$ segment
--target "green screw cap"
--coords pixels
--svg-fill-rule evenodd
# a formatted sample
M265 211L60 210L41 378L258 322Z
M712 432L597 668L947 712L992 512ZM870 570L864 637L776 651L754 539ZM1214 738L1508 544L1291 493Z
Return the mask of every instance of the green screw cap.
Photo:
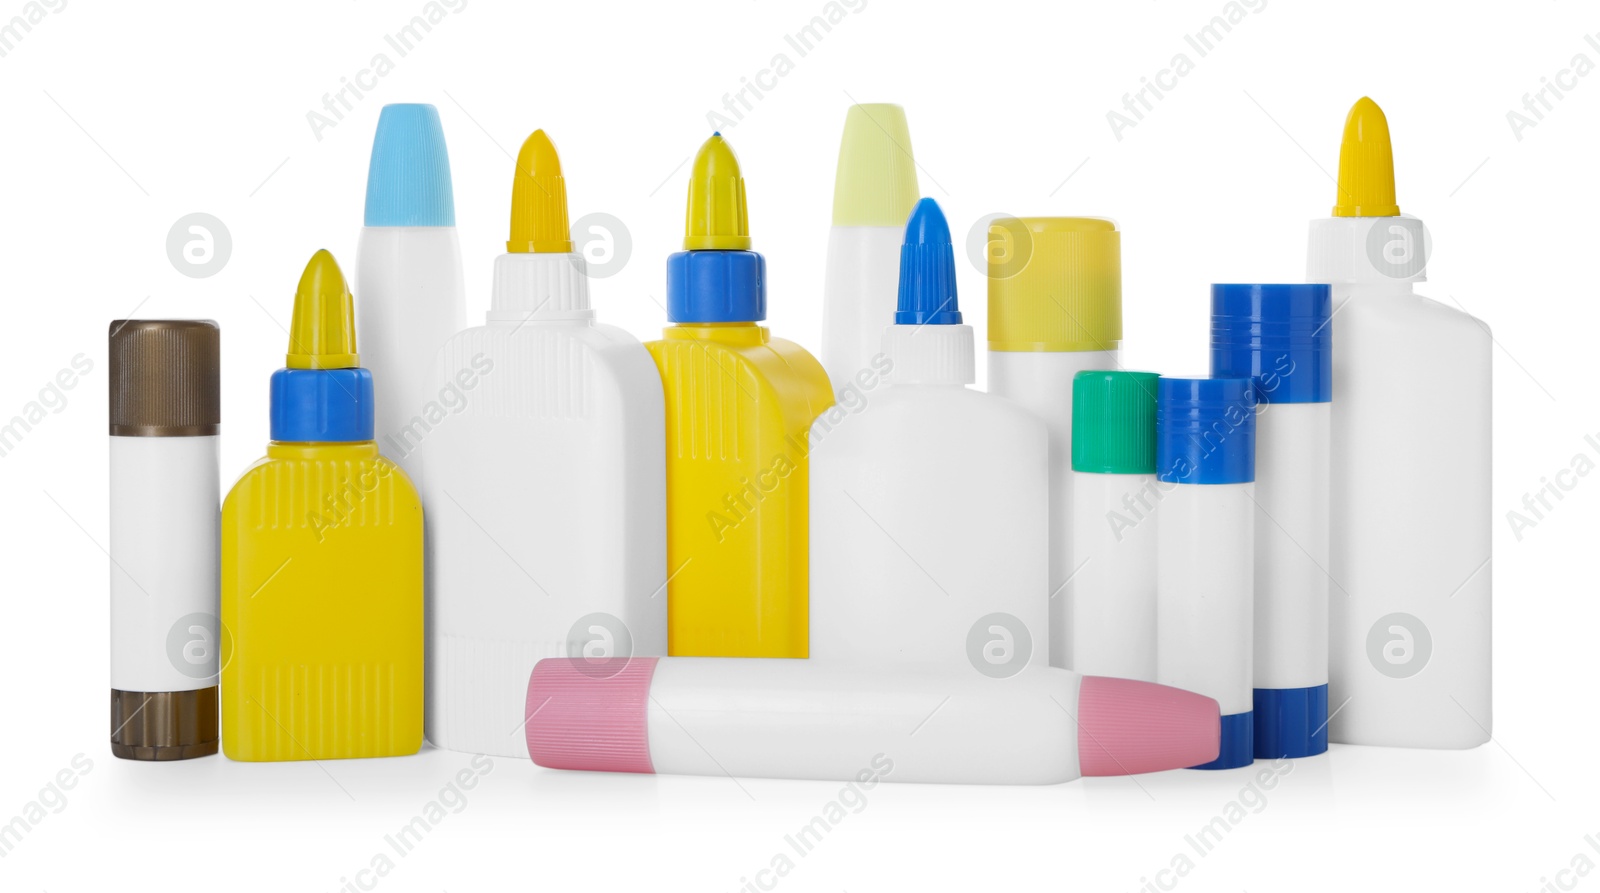
M1072 438L1072 467L1074 471L1108 474L1154 474L1156 470L1156 384L1159 377L1156 373L1117 371L1084 371L1076 374L1073 382Z

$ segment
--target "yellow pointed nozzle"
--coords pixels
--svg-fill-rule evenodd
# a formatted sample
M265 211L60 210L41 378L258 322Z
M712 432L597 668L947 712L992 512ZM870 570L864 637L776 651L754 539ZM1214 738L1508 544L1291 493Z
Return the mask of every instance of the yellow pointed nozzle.
M1336 203L1331 214L1336 217L1373 217L1398 216L1400 212L1396 199L1391 141L1387 119L1381 108L1369 98L1363 96L1351 109L1347 117L1341 144Z
M286 366L291 369L337 369L358 367L353 305L353 300L341 270L331 253L324 249L317 251L307 264L298 285L295 297Z
M569 253L573 251L569 227L567 201L559 157L550 139L542 129L531 134L521 147L516 162L511 209L510 235L506 244L509 253Z
M695 159L688 190L684 250L749 250L752 244L748 228L745 188L738 160L731 147L717 132L701 146Z

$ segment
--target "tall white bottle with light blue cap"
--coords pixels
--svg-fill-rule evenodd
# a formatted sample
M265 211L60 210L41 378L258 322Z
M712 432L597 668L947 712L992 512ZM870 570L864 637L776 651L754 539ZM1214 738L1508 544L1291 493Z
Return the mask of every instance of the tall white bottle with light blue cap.
M565 180L554 145L542 130L532 133L516 158L507 252L495 260L491 306L484 323L452 336L438 353L434 375L461 387L462 400L418 449L429 528L426 736L438 748L509 757L527 757L523 731L526 682L537 660L572 656L603 675L635 655L665 655L667 643L665 417L661 379L646 348L628 332L599 322L590 303L586 262L570 241Z
M1253 711L1255 755L1258 759L1298 758L1326 752L1328 741L1329 546L1332 391L1331 291L1326 284L1221 284L1212 286L1211 374L1218 378L1253 377L1259 399L1256 424Z
M434 356L447 339L466 326L462 260L455 222L452 181L444 136L437 109L429 104L389 104L382 109L371 152L363 229L358 244L357 301L357 336L365 366L374 374L377 406L374 435L382 453L405 469L419 483L412 454L433 429L445 420L439 409L461 395L459 385L434 379Z
M945 218L932 198L918 202L905 229L897 310L882 335L882 348L893 364L885 387L873 395L871 408L829 426L819 419L811 435L810 657L813 661L954 666L998 677L1048 663L1048 434L1043 423L1012 402L967 388L974 380L973 330L962 323L956 295L953 247Z
M1254 500L1256 395L1250 378L1162 378L1157 385L1157 476L1168 488L1156 514L1157 547L1156 682L1216 698L1221 715L1220 753L1215 761L1193 768L1228 769L1251 764L1254 750L1252 719Z

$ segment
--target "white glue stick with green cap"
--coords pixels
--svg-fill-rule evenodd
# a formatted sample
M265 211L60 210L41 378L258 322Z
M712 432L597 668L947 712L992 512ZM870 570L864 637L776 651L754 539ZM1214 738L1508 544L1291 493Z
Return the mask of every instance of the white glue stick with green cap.
M1337 201L1332 216L1310 223L1307 281L1331 283L1334 338L1331 470L1329 735L1331 742L1401 747L1470 748L1488 741L1491 734L1491 337L1486 324L1453 307L1416 295L1412 284L1424 280L1429 245L1421 220L1399 214L1388 120L1374 101L1362 97L1348 114L1341 146Z
M1085 217L1000 218L991 223L988 246L988 385L990 392L1011 399L1044 420L1050 432L1049 593L1051 633L1066 628L1068 607L1062 592L1081 562L1071 554L1071 531L1073 379L1078 372L1119 368L1118 353L1122 332L1120 233L1111 220ZM1067 667L1067 638L1053 633L1049 651L1051 666Z
M848 109L837 165L833 212L825 272L821 360L835 391L848 387L860 375L873 382L881 371L881 343L885 325L895 316L902 241L906 222L920 195L905 111L894 104L856 104Z
M1056 599L1065 599L1066 611L1055 613L1062 626L1050 628L1051 639L1065 642L1067 667L1081 673L1153 681L1156 673L1156 514L1164 493L1177 485L1160 482L1156 474L1156 392L1159 375L1150 372L1084 371L1074 378L1072 457L1073 490L1071 548L1081 567Z

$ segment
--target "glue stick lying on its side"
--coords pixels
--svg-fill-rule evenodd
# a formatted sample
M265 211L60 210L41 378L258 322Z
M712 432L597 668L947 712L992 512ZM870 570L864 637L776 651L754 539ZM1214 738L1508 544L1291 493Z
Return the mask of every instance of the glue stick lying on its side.
M541 767L578 770L832 780L853 780L867 770L892 781L940 783L1053 784L1078 778L1162 771L1207 762L1218 755L1219 728L1218 704L1210 698L1152 683L1081 675L1062 669L1035 665L1006 678L929 667L869 669L814 661L670 657L598 660L555 658L539 661L530 677L526 727L530 757Z

